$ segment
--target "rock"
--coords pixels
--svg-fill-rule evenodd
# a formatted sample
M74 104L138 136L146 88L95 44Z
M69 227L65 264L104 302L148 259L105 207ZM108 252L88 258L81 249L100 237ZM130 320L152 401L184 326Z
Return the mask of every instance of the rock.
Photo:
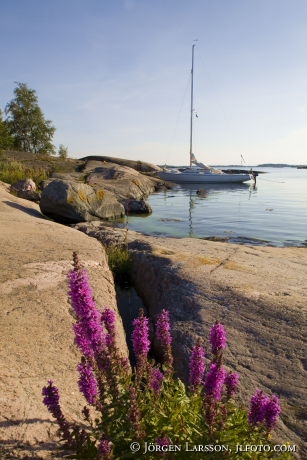
M68 420L83 421L81 412L86 402L79 391L77 366L82 356L74 344L74 335L73 330L74 318L68 298L68 286L67 275L72 266L72 251L77 250L82 264L89 271L90 283L98 306L101 310L106 306L114 310L117 318L117 339L122 355L128 356L128 352L122 322L117 309L113 277L107 263L107 259L103 246L97 241L73 229L48 220L40 213L38 205L18 198L8 193L7 186L0 182L0 226L1 242L0 265L0 351L1 373L0 385L1 399L0 422L0 459L23 459L64 458L59 447L56 424L42 402L41 388L46 384L48 379L53 379L60 390L62 409Z
M127 214L148 214L152 213L152 209L148 202L143 199L142 200L128 199L126 200L121 200L121 202L124 206Z
M125 245L127 236L127 229L123 228L119 229L115 229L107 226L103 223L99 221L90 222L74 224L73 227L78 230L81 231L91 237L95 238L100 241L103 245L107 247L112 246L121 246Z
M144 175L131 168L126 166L122 166L112 163L103 163L95 161L89 161L84 171L85 175L87 172L86 182L91 186L96 189L101 187L111 192L116 196L118 200L122 200L131 199L140 200L145 198L156 190L158 180Z
M278 445L290 440L291 444L296 444L302 458L307 458L306 425L307 395L306 384L306 356L305 349L307 327L306 312L307 251L303 248L281 248L221 243L190 238L179 239L145 236L128 230L129 249L133 258L133 270L132 277L136 290L143 300L152 319L165 307L169 310L172 323L174 360L176 372L187 382L189 359L193 345L199 339L205 344L207 356L210 360L209 330L216 320L224 324L227 331L228 347L224 357L224 366L240 374L240 400L247 408L251 396L257 387L269 394L274 393L281 397L283 413L274 438Z
M113 194L102 188L97 187L95 191L90 185L67 180L55 179L48 184L43 190L40 203L40 208L42 213L58 222L67 223L75 223L99 219L112 219L122 217L125 213L123 205L117 201Z
M94 188L102 187L108 190L114 194L120 202L124 205L126 213L135 214L148 214L152 212L150 205L143 199L152 193L157 189L159 182L156 178L146 176L129 167L119 165L112 163L99 163L96 161L88 161L85 171L89 171L86 182Z
M11 185L10 190L15 196L32 201L37 202L40 200L40 195L36 192L37 188L35 182L31 179L24 179L26 180L21 180Z
M10 186L16 190L29 191L36 191L37 188L35 183L31 178L29 179L21 180Z

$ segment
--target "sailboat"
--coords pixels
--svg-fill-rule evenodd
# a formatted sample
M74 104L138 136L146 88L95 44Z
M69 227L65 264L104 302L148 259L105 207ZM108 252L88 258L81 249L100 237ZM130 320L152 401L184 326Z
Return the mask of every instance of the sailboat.
M243 173L240 172L236 173L226 173L219 169L211 167L202 163L199 163L193 153L193 120L194 116L193 95L194 71L194 49L196 45L193 43L192 48L191 86L190 124L190 163L189 167L177 169L173 168L165 169L157 173L158 177L164 180L179 183L241 183L253 179L253 174L247 171Z

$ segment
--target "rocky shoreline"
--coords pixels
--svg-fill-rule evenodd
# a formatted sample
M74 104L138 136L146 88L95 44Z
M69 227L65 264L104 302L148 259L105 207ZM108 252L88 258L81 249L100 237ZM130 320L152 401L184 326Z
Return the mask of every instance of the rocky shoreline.
M229 336L229 348L225 365L241 374L241 397L244 404L257 387L282 397L283 415L277 431L278 440L298 445L301 459L307 457L306 383L307 370L306 349L306 308L307 248L280 248L245 246L186 238L182 239L149 237L130 231L114 230L97 221L77 224L75 229L51 222L42 215L37 204L9 195L7 185L0 186L1 237L4 249L0 265L2 276L0 287L1 306L2 358L4 369L0 384L4 403L1 419L1 438L13 456L8 458L49 458L54 448L54 428L48 435L51 420L41 403L40 389L48 378L54 378L64 390L63 402L68 415L75 418L82 403L78 395L75 367L78 357L73 343L65 277L70 265L71 252L77 249L90 272L94 292L100 306L113 306L117 312L114 286L103 249L97 239L104 244L119 243L128 237L129 248L133 258L133 281L152 318L163 308L169 309L174 331L174 349L176 370L182 378L186 377L187 360L193 343L197 338L206 339L211 325L218 319L225 325ZM127 352L122 332L120 332L123 353Z

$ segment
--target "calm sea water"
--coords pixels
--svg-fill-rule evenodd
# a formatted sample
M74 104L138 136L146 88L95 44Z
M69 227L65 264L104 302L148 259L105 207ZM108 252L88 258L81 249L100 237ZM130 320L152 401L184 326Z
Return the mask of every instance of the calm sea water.
M152 215L144 217L128 217L128 228L151 235L202 238L215 237L224 238L231 242L246 243L280 246L307 246L307 169L285 168L253 168L266 172L257 177L256 187L251 183L222 185L215 184L209 185L194 184L177 186L171 190L156 193L150 196L148 200L153 210ZM196 194L201 188L202 196Z

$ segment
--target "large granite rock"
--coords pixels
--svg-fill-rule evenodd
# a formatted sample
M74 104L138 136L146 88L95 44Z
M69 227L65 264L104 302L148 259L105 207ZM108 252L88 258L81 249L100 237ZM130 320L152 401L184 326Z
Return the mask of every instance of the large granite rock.
M140 173L134 169L127 166L118 165L114 163L102 162L92 160L87 162L84 173L87 173L86 182L95 189L103 187L103 188L112 192L123 205L127 214L148 214L152 212L150 205L144 199L156 190L161 182L159 179L149 177Z
M208 343L209 330L216 320L224 324L227 331L229 348L225 355L225 366L240 373L240 399L248 408L249 399L257 387L269 394L276 393L281 399L283 413L274 439L278 445L287 441L298 446L299 458L307 458L306 425L307 401L306 378L307 374L306 345L307 323L306 306L307 252L305 248L279 248L238 245L185 238L181 239L144 236L128 230L129 247L133 258L133 282L153 319L164 307L170 311L173 333L173 347L176 372L186 381L192 345L199 339L206 344L206 356L210 358L210 347Z
M153 178L146 176L127 166L123 166L112 163L92 161L88 161L84 173L87 174L86 182L94 188L102 187L112 192L119 200L130 199L140 200L146 197L157 189L157 180Z
M102 309L107 306L115 311L117 319L117 342L123 355L128 356L125 335L116 303L116 297L112 273L109 269L105 252L102 245L97 241L69 227L51 221L42 215L37 204L15 197L9 193L9 187L0 182L0 229L1 241L0 264L0 354L1 370L0 387L1 399L0 422L0 459L63 459L64 455L54 453L59 445L56 433L57 427L42 401L41 389L49 379L53 379L60 390L62 410L69 420L83 420L81 412L86 402L79 391L77 366L82 357L74 343L73 325L75 320L68 298L68 284L67 275L72 266L72 251L77 250L82 264L89 271L91 285L98 307Z
M123 200L120 202L124 205L127 215L136 214L148 214L152 213L152 209L150 205L147 201L143 199L139 200L131 199L125 199L127 200Z
M40 203L40 208L43 214L58 222L67 223L75 223L99 219L103 219L107 220L122 217L125 213L123 205L117 201L114 195L101 187L96 187L95 191L90 185L77 182L58 179L54 179L43 190Z

